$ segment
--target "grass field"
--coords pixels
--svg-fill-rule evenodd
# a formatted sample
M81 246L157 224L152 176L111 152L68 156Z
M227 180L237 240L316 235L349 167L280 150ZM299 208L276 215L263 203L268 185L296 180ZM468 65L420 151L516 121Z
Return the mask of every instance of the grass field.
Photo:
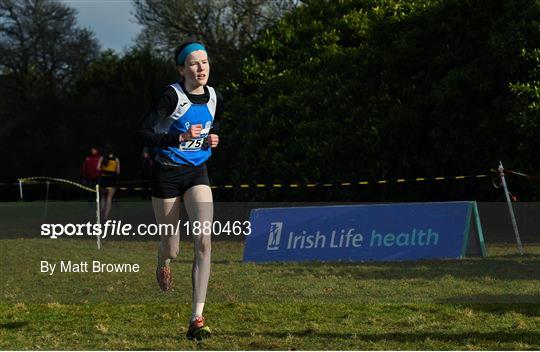
M514 245L488 245L488 257L460 260L377 263L299 263L247 264L241 262L243 247L242 242L214 242L213 247L213 267L205 315L215 336L199 345L184 338L190 311L192 246L182 241L180 255L173 264L174 290L166 295L158 290L154 275L155 267L154 242L105 242L102 251L96 251L94 241L75 239L0 239L1 260L0 349L168 349L282 349L414 349L491 349L540 349L540 245L527 245L525 256L517 255ZM142 267L140 273L56 273L52 276L40 272L40 260L52 262L69 259L74 262L98 260L104 263L137 263Z

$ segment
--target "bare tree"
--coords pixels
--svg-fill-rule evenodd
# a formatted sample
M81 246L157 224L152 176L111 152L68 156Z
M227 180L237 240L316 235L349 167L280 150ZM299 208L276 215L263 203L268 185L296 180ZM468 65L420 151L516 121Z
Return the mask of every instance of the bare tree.
M150 0L133 0L136 20L145 27L138 39L138 44L142 46L149 46L163 54L170 55L182 41L192 38L196 38L204 42L211 54L214 61L218 61L222 64L230 63L242 56L242 51L256 40L261 30L270 26L278 20L287 12L300 5L303 1L295 0L166 0L162 1Z
M64 89L72 83L74 76L88 65L89 61L95 58L99 52L99 45L92 32L84 28L78 27L76 23L76 10L69 7L57 1L49 0L0 0L0 73L11 78L22 95L34 93L36 83L40 85L40 89L53 90Z

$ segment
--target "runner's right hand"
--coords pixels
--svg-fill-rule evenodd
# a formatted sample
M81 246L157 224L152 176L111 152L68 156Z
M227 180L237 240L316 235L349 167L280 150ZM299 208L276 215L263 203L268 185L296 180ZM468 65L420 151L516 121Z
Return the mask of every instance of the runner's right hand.
M199 138L202 130L202 125L200 124L196 124L198 125L192 125L188 131L184 133L181 134L179 138L181 142L194 139Z

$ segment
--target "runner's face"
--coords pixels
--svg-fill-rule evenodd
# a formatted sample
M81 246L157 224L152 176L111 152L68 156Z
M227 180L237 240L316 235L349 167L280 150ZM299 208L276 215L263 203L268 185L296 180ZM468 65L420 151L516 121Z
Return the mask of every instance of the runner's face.
M184 77L186 84L193 87L203 86L207 83L210 71L209 60L208 62L207 52L200 50L192 52L188 55L186 59L183 68L181 65L179 68L180 75Z

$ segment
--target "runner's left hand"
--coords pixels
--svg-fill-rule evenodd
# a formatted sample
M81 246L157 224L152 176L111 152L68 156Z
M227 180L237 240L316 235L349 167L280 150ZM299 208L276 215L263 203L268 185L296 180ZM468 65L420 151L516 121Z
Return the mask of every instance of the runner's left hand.
M208 142L208 143L212 149L213 148L217 147L217 146L219 142L219 136L215 134L209 134L207 138Z

